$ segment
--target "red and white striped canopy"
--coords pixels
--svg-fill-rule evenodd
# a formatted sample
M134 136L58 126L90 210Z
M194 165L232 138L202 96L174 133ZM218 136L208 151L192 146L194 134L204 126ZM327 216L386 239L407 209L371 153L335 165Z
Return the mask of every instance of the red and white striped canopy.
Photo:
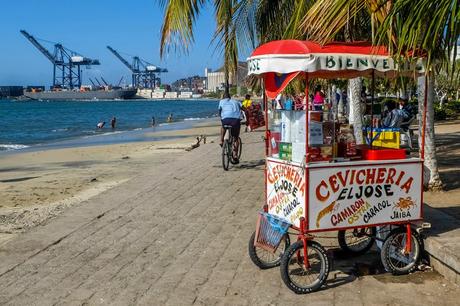
M370 76L373 70L376 75L390 78L399 75L418 74L424 72L424 67L421 61L397 63L388 54L386 47L382 46L373 46L368 42L339 43L333 43L322 46L316 42L310 41L288 40L279 40L270 42L262 45L255 49L248 59L248 75L262 75L267 73L288 74L299 72L308 73L309 77L314 78L351 78L359 76Z

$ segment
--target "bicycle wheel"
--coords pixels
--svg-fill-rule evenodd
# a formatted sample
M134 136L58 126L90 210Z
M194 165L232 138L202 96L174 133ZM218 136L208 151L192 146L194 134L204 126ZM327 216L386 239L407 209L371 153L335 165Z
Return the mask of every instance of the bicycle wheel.
M222 148L222 162L223 168L226 172L228 170L229 166L230 159L231 157L229 154L229 144L228 140L224 140L224 142Z
M282 257L290 245L289 235L287 234L284 235L275 253L272 253L259 247L254 246L255 236L255 231L251 236L249 241L248 246L249 255L253 263L261 269L267 269L279 266Z
M411 251L407 255L405 250L407 233L405 228L401 227L392 230L383 244L381 252L381 259L385 269L395 275L399 275L411 273L417 268L417 264L420 259L421 254L422 242L418 234L415 230L411 230Z
M240 160L242 152L242 141L240 137L238 137L239 144L238 149L238 159Z
M300 240L290 246L282 258L280 266L282 279L286 286L294 292L298 294L306 294L317 290L324 284L327 279L330 267L330 263L325 250L319 243L312 241L307 241L307 250L308 260L310 265L309 268L305 268L304 263L304 259L303 242Z
M376 231L376 227L367 227L365 228L359 228L346 230L342 230L338 232L338 242L340 246L343 251L350 255L360 255L366 253L373 245L375 241Z

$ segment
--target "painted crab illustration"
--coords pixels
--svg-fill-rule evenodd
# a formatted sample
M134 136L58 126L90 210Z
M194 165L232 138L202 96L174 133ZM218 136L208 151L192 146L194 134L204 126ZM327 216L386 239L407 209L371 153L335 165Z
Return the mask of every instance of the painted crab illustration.
M405 198L399 198L399 202L393 207L395 208L399 208L400 212L401 211L405 210L406 211L416 206L416 203L410 198L412 197L409 197Z

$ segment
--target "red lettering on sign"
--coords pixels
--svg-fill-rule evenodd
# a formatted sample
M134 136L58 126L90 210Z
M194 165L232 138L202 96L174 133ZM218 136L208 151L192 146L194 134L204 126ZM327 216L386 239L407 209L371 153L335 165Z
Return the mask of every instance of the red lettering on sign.
M327 189L327 184L323 179L320 184L317 186L316 191L316 195L317 199L321 201L325 201L329 198L330 194L330 193ZM323 188L328 192L324 195L322 195L321 191L321 187L325 187Z
M335 193L336 192L339 190L339 187L337 183L337 179L336 175L331 175L333 176L329 177L329 183L331 187L333 192Z
M364 169L362 169L358 171L356 177L356 182L361 185L364 183L364 178L360 179L361 175L365 176L366 172Z

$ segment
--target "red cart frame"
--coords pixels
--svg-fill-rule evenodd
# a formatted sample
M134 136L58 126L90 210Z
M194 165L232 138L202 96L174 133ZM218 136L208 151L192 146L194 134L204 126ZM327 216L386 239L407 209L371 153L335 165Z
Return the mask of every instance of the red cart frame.
M310 129L309 95L308 91L310 79L319 78L323 79L365 77L380 77L391 78L402 75L411 76L421 76L425 73L422 59L415 58L411 61L396 62L388 53L386 47L374 46L367 42L349 43L336 43L323 46L311 41L283 40L266 43L254 50L248 60L248 74L262 76L264 87L264 103L266 130L265 190L266 200L264 210L292 224L292 228L299 232L298 239L304 242L304 265L308 268L307 241L312 237L309 233L389 225L406 225L406 251L411 252L411 222L423 220L423 169L426 121L427 90L428 82L425 82L424 111L422 115L422 133L419 158L399 160L371 161L364 160L332 163L313 163L310 159L309 133ZM268 99L273 99L284 90L291 80L299 76L305 78L305 118L305 156L302 162L292 162L269 157L272 133L269 128Z

